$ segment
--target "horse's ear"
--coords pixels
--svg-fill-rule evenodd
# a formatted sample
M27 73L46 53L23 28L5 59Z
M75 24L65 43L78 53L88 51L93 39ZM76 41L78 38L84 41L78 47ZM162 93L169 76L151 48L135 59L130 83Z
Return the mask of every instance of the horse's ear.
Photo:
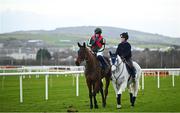
M82 47L80 43L79 42L77 43L79 47Z
M86 47L85 41L83 44L83 47Z
M110 50L109 52L110 56L112 56L112 52Z

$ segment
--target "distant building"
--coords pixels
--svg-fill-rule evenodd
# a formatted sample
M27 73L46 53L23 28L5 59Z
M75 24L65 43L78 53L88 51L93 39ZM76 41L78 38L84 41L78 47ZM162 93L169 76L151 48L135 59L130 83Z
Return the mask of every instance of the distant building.
M44 41L41 40L28 40L29 43L40 43Z
M3 48L4 46L4 44L2 43L0 43L0 48Z
M7 54L7 56L12 58L15 59L19 60L26 59L30 59L35 60L36 58L36 54L32 54L20 53L13 53L11 54Z

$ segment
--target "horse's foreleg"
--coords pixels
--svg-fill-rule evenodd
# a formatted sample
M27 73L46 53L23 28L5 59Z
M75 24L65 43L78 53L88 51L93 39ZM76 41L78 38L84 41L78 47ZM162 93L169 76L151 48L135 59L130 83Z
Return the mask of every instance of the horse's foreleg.
M117 108L120 109L121 107L121 95L124 90L125 92L125 89L127 85L127 83L125 82L123 83L118 87L119 89L117 93Z
M98 109L96 108L98 108L96 97L96 94L93 95L94 99L94 108Z
M112 83L116 96L118 92L118 91L115 81L112 81Z
M116 81L112 81L113 86L116 94L117 105L117 109L120 109L121 107L121 93L117 93L120 92L117 90L121 88L119 86L118 88L115 82Z
M106 105L106 104L103 91L103 84L101 80L100 85L100 91L102 98L102 106L105 107Z
M94 108L93 107L92 100L92 93L89 93L90 105L90 109Z
M89 91L89 95L90 103L90 109L94 108L93 107L92 100L92 87L91 83L87 80L86 80Z
M104 92L105 92L105 102L106 104L106 100L108 93L108 89L110 81L110 77L106 78L108 77L104 78L106 79L106 84Z
M117 94L117 108L120 109L121 107L121 94Z
M99 90L99 83L97 81L94 85L93 83L93 91L94 103L94 108L98 108L96 97L96 94Z

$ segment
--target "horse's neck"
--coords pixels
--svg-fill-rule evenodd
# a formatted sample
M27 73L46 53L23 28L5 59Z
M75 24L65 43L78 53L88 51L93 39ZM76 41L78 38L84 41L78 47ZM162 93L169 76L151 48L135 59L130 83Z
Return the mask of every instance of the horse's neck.
M122 68L124 64L124 62L122 62L122 60L118 55L117 60L118 58L117 63L119 66L117 67Z
M87 59L86 60L86 64L88 68L92 68L92 70L94 66L95 68L97 64L97 60L95 54L94 56L92 52L91 54L91 51L87 49L86 51L86 55Z
M121 76L123 76L126 69L126 65L125 64L120 58L119 56L117 62L117 67L115 72L115 76L123 77Z
M120 65L116 68L120 71L123 70L123 69L125 65L124 61L123 63L122 60L118 60L118 65Z

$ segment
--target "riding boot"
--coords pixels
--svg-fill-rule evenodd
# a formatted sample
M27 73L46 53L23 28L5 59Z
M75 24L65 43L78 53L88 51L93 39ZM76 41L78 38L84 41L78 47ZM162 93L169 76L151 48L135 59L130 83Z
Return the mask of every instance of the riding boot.
M127 59L129 60L126 60L126 66L129 73L132 78L133 83L135 80L136 71L135 67L134 67L131 59ZM130 80L131 80L131 79L130 78Z
M136 70L134 66L133 65L131 69L132 71L131 76L133 76L131 77L135 79L136 71Z
M101 66L104 70L107 66L107 65L104 58L102 58L104 57L100 55L98 56L97 57L101 64Z

